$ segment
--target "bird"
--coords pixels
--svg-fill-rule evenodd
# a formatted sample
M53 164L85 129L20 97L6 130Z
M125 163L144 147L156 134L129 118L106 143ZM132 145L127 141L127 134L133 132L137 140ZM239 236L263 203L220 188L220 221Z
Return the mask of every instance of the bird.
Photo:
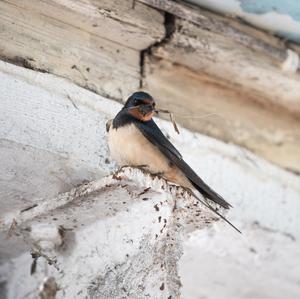
M240 232L235 226L231 223L206 201L201 200L192 190L196 190L201 193L204 198L210 200L225 209L228 209L232 207L225 199L206 184L184 160L182 155L162 132L153 119L156 111L156 103L151 95L143 91L139 91L133 93L127 100L122 108L117 114L113 120L108 122L106 129L108 133L108 144L111 158L116 161L119 166L129 166L138 167L142 165L146 165L149 172L153 174L158 174L167 180L191 191L191 194L233 227Z

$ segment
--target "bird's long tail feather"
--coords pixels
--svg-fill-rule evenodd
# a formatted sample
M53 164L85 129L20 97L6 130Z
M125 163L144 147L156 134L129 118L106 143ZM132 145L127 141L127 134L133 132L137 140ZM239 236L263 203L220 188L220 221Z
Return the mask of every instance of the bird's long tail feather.
M215 209L208 203L197 196L190 188L186 188L189 193L201 203L206 206L206 207L212 211L217 215L223 220L236 230L238 232L242 234L242 232L228 220Z

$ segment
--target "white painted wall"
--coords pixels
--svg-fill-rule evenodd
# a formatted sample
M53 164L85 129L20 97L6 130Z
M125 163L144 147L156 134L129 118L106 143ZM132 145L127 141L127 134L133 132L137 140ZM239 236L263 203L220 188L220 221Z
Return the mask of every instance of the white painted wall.
M177 135L169 122L158 121L164 132L168 134L186 159L200 175L230 202L235 206L227 215L244 233L239 235L223 222L218 222L212 227L185 235L184 254L180 261L179 273L183 285L181 297L186 299L209 298L298 298L300 293L300 224L300 178L268 163L243 149L208 137L181 129L181 134ZM105 137L105 121L113 116L120 107L119 104L82 89L67 81L48 74L43 74L0 62L0 124L1 154L4 158L0 160L1 229L6 230L11 220L19 215L19 210L35 203L40 204L42 195L50 200L60 192L64 192L82 181L100 178L111 170L114 165L105 163L108 154ZM14 239L7 239L2 230L1 239L1 264L0 285L6 278L8 271L17 275L11 268L25 267L21 275L27 275L31 257L24 258L24 249L17 246ZM84 233L84 241L79 239L76 247L83 256L86 249L80 242L88 242L92 233ZM143 202L134 208L137 213L145 213ZM10 281L27 282L18 276L13 276ZM16 258L15 263L5 263L10 258ZM18 298L31 298L21 293ZM76 260L71 262L70 266L76 265Z

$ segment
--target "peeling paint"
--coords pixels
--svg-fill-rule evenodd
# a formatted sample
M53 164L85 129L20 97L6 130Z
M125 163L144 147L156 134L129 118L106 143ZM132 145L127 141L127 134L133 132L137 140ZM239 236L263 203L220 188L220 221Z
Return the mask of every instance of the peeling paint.
M300 4L298 0L288 0L284 1L278 0L266 0L262 1L252 0L253 1L245 0L240 0L241 6L242 9L246 12L254 14L263 14L274 11L280 14L290 15L294 20L299 21L300 21Z
M226 15L237 16L256 27L269 31L282 37L295 42L300 43L300 2L296 0L290 0L286 1L274 0L261 1L237 0L190 0L186 1Z

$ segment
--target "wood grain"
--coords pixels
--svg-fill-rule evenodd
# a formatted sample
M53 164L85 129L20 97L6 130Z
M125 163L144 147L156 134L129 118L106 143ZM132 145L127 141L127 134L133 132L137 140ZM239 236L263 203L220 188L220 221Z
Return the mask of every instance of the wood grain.
M31 68L55 74L70 79L80 85L101 94L117 99L124 99L132 92L139 88L140 80L140 50L161 39L164 35L163 16L158 12L140 3L132 10L130 1L124 1L109 5L110 1L93 2L79 1L56 1L0 1L0 56L5 60L15 62ZM111 7L109 12L107 6Z

